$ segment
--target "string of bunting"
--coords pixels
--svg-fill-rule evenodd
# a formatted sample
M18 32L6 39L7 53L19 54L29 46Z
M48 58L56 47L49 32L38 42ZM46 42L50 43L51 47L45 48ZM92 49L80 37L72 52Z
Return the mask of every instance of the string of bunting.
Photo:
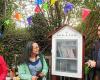
M43 14L43 11L48 11L49 7L49 3L48 5L49 2L45 0L34 0L36 1L32 0L28 0L32 3L34 2L35 3L35 7L33 11L35 12L33 13L38 13L42 12ZM64 14L67 14L69 12L74 8L74 4L73 4L69 2L67 2L64 6ZM89 14L90 14L91 10L86 8L82 8L82 16L81 14L82 18L83 23ZM16 20L17 21L21 21L22 17L23 19L23 14L19 12L16 11L14 17ZM31 25L32 23L32 15L31 15L26 18L28 25ZM1 27L0 25L1 28L2 26L3 25L5 24L8 25L10 24L10 20L8 19L4 21L2 25L1 23ZM57 0L50 0L50 6L53 6ZM24 6L24 4L22 3L19 4L15 2L15 4L19 7ZM3 33L2 32L0 27L0 39L1 38L2 38ZM82 27L84 31L85 26L82 26ZM23 20L23 22L24 22L24 21Z
M23 19L24 17L23 13L20 13L23 11L19 12L21 11L17 12L19 11L16 11L14 17L17 22L27 22L28 25L31 25L32 21L32 16L34 13L37 13L35 14L39 13L43 13L49 10L49 4L51 7L55 7L53 5L55 4L57 0L50 0L50 5L48 1L49 0L29 0L29 2L32 2L30 3L34 5L34 7L31 7L31 4L30 6L29 3L24 2L26 1L21 1L18 3L19 2L15 2L13 3L17 5L17 6L22 8L23 9L24 7L26 12L24 13L28 13L30 15L26 16L26 19ZM70 3L71 2L66 2L64 6L63 4L64 8L63 7L64 14L66 14L72 10L74 8L74 4ZM85 8L83 8L82 11L82 21L85 21L86 17L90 14L90 10ZM29 8L28 7L33 8L31 9L30 10L33 10L33 12L32 11L29 13L27 12L30 12L26 10L29 10ZM27 7L25 8L25 6L28 4L29 6ZM22 21L25 20L27 21ZM8 24L7 21L6 23ZM32 15L31 13L32 13L33 13Z

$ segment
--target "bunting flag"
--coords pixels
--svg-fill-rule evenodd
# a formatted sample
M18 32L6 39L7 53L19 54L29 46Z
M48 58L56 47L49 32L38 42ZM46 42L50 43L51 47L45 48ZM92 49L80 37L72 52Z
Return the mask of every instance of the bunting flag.
M55 4L56 0L51 0L50 5L51 5Z
M43 3L43 0L35 0L35 4L39 5Z
M7 25L9 25L10 21L11 20L6 20L4 23Z
M39 6L40 5L37 5L34 11L36 12L34 13L38 13L42 11L41 10Z
M90 13L90 9L82 8L82 20L83 22Z
M65 6L64 8L64 12L65 14L69 12L69 11L73 9L73 4L68 2Z
M48 7L48 3L46 2L45 2L42 7L43 7L44 10L47 11L49 6Z
M31 16L27 18L28 24L31 25L32 21L32 16Z
M21 20L22 16L20 13L16 12L15 16L16 20Z

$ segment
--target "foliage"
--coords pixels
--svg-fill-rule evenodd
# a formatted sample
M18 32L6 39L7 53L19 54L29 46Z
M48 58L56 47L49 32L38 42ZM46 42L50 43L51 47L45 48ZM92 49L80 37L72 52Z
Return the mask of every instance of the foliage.
M83 0L86 2L82 2L82 0L59 0L58 2L57 0L53 7L49 5L49 10L47 12L47 16L45 16L43 12L42 12L38 14L33 15L32 23L33 21L33 23L31 27L25 28L23 29L19 28L17 29L14 24L12 20L9 21L11 21L9 25L6 25L5 23L5 30L4 35L2 40L0 40L0 54L4 55L6 60L7 60L7 62L11 67L11 65L14 61L12 60L16 60L14 58L15 55L13 54L21 54L23 50L24 46L25 45L27 41L31 40L35 40L41 44L42 48L51 43L48 43L48 38L45 36L49 35L47 33L65 24L71 25L69 24L72 22L73 22L71 26L73 26L76 24L74 23L80 22L80 23L77 28L81 33L85 35L86 39L86 52L88 53L90 49L92 41L93 42L96 38L97 40L96 32L96 28L97 26L100 22L99 15L100 17L100 11L96 0ZM4 16L2 12L3 6L3 0L0 0L0 21L4 21L3 22L8 19L10 19L13 11L14 9L15 11L16 7L13 7L13 2L12 0L8 0L8 3L6 11L7 16ZM88 16L85 22L81 22L81 8L87 8L91 9L91 13L90 16ZM70 2L74 4L74 7L72 11L70 11L66 14L64 14L63 7L64 9L64 5L68 2ZM75 21L75 22L72 20L74 17ZM50 4L49 1L48 3Z
M3 1L4 0L0 0L0 18L1 20L2 15L3 7L2 9Z
M17 54L17 56L23 53L24 46L29 39L30 41L30 34L26 28L24 29L22 29L18 28L20 29L15 28L13 23L12 23L7 26L6 24L5 27L6 25L5 30L3 36L3 37L0 41L0 45L1 43L0 48L0 54L4 56L10 68L11 66L17 64L15 63L19 61L17 60L16 62L16 58L15 60Z
M100 12L98 11L95 11L91 12L91 13L88 19L87 20L86 24L85 22L86 26L85 25L86 28L84 32L86 36L86 52L90 52L89 51L93 42L97 39L98 39L97 31L97 27L98 27L100 23L99 19L96 19L100 17Z
M47 44L47 33L49 32L50 28L48 25L48 23L46 19L43 14L39 13L40 14L35 14L32 19L33 24L31 25L33 26L29 27L29 31L31 35L31 37L34 39L31 39L37 41L40 45L40 46L44 48Z
M98 39L97 30L97 28L100 24L100 18L99 20L100 16L100 6L97 5L97 1L96 0L88 2L90 1L87 0L83 3L82 7L84 7L84 6L90 9L91 11L90 15L89 15L85 21L81 23L82 24L78 26L80 27L77 27L80 32L85 36L85 52L87 56L89 52L90 54L91 48L91 47L94 41Z

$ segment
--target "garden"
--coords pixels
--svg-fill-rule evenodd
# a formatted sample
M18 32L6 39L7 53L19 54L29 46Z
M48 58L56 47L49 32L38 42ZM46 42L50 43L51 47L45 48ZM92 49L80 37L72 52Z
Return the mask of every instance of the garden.
M100 1L98 0L49 0L51 1L47 0L0 0L0 55L2 55L7 63L9 68L9 72L12 71L12 72L14 71L13 68L15 68L16 73L17 71L17 66L20 60L21 59L19 59L24 50L25 46L28 41L34 41L38 42L41 47L40 48L41 51L43 51L44 55L49 56L51 56L52 55L51 50L51 38L47 37L50 35L48 34L53 32L52 31L60 27L65 25L69 25L82 34L85 38L85 59L90 51L92 43L93 42L97 39L98 39L97 32L97 28L100 24Z

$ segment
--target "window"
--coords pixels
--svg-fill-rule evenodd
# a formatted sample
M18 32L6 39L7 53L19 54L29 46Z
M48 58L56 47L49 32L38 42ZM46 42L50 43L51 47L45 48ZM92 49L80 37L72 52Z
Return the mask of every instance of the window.
M77 72L77 40L71 40L61 39L57 39L56 42L56 69L57 71L66 72L73 72L71 73Z

